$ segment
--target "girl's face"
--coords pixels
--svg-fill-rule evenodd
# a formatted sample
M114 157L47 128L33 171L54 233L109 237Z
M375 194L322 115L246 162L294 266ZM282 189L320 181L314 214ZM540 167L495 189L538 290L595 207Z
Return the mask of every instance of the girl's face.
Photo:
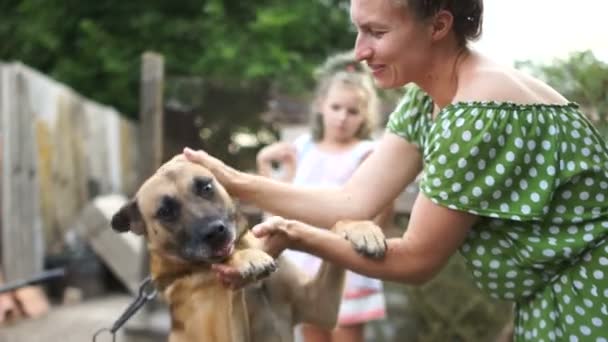
M355 53L358 59L365 60L372 71L377 85L382 88L395 88L424 77L424 71L430 55L432 27L428 23L415 19L407 7L395 5L395 0L351 0L351 18L358 31L355 47Z
M330 86L326 96L321 104L320 112L322 113L323 125L323 139L338 142L350 142L356 139L356 134L366 118L366 109L367 103L363 91L354 86L341 84L337 83Z

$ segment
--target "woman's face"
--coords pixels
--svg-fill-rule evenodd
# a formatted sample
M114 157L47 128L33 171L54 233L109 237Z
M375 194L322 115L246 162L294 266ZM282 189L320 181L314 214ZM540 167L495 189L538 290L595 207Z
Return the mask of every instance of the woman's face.
M323 139L330 140L336 142L349 142L355 139L356 134L366 118L365 115L366 103L364 95L361 90L353 86L338 83L330 86L324 100L322 101L320 110L323 117Z
M358 59L365 60L372 71L377 85L382 88L393 88L402 86L424 76L424 71L429 60L432 30L428 24L416 19L406 6L399 6L395 4L395 0L351 0L351 18L358 31L355 47L355 53Z

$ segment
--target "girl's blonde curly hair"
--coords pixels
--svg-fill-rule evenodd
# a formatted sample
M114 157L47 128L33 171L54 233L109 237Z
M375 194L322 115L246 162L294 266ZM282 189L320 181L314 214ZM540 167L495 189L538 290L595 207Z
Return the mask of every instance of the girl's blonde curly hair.
M367 105L363 114L365 119L356 134L357 139L369 139L377 125L379 114L379 98L370 74L366 66L362 63L357 61L353 51L349 51L336 54L331 56L316 70L314 75L317 80L318 84L311 107L311 133L314 140L319 142L323 137L324 131L322 114L318 111L333 84L341 84L359 89L364 94Z

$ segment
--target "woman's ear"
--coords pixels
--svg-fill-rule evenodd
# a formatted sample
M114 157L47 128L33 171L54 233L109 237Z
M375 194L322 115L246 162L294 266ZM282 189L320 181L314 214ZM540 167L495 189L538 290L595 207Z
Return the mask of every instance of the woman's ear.
M453 24L453 17L452 13L446 10L441 10L433 17L432 30L432 40L437 41L442 39L452 30Z

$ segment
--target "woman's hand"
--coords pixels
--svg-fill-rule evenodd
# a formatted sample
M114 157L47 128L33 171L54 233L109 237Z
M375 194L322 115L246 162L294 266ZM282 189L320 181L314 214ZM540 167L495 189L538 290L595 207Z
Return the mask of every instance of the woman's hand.
M263 242L263 250L276 259L284 250L292 245L293 233L293 227L294 221L286 220L276 215L253 227L252 231L255 236L261 238ZM217 275L223 285L232 289L239 289L248 284L240 275L237 269L223 264L213 264L212 269Z
M209 170L217 180L228 192L237 197L239 197L238 190L239 179L242 177L242 173L228 166L218 159L201 150L193 150L187 147L183 151L184 156L191 162L201 165Z
M255 236L264 240L264 249L267 253L276 258L287 248L293 248L295 241L294 231L295 227L299 222L291 220L287 220L279 216L274 216L260 223L252 228L252 232Z

